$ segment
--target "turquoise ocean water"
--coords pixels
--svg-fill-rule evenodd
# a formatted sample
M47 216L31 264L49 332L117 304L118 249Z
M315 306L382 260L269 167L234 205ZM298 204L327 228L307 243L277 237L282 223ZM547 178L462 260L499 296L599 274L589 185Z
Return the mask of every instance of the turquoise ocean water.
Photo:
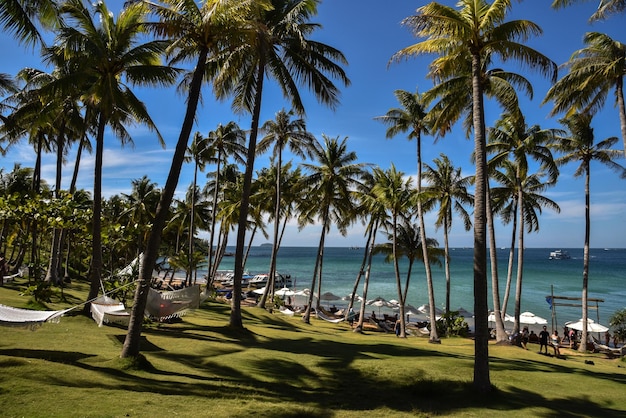
M563 248L569 252L571 259L561 260L549 260L549 253L555 249L541 248L526 248L525 253L521 311L530 311L551 321L551 309L545 298L553 291L555 296L581 297L583 261L583 249ZM626 308L626 249L591 249L589 281L589 297L603 299L599 306L600 322L606 325L610 316L617 310ZM331 292L339 296L345 296L351 292L363 258L364 248L326 247L324 254L322 292ZM456 248L451 251L451 308L473 310L473 275L472 264L473 250L469 248ZM317 247L285 247L280 249L277 262L277 270L282 274L290 274L297 290L310 288L315 262ZM375 256L373 263L367 299L373 299L380 296L387 300L398 299L393 265L384 262L384 256ZM423 264L415 262L409 288L408 303L417 307L428 302L425 274ZM267 273L270 261L271 246L256 246L251 248L245 269L251 274ZM445 304L445 272L443 267L433 266L432 270L435 287L435 305L442 309ZM556 323L560 325L567 321L580 319L581 307L556 306ZM498 249L498 265L501 295L504 291L509 249ZM515 265L511 294L506 312L513 316L515 295ZM233 268L234 257L226 257L219 268L227 270ZM403 288L406 277L407 264L405 259L400 265ZM492 309L491 278L489 275L489 308ZM589 317L597 321L596 310L589 310ZM356 294L362 295L362 281ZM342 301L332 302L340 306Z

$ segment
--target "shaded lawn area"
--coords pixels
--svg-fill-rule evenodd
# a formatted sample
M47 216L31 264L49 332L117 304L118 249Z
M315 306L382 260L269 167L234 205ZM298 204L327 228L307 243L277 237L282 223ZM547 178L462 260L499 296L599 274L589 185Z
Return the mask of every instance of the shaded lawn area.
M253 308L244 309L244 331L227 328L230 307L210 301L173 324L149 324L144 328L142 349L149 365L139 371L118 358L126 330L118 327L99 327L90 319L76 313L62 318L60 324L46 324L34 331L15 328L0 328L0 410L3 416L50 417L184 416L336 417L431 416L594 416L617 417L626 415L626 362L591 354L583 355L565 349L566 359L558 359L515 347L490 346L490 367L494 393L487 397L478 395L472 390L473 362L473 340L457 338L443 339L440 345L431 344L423 337L396 338L394 334L371 333L353 334L347 324L332 324L316 320L308 326L297 318ZM0 303L10 304L4 300L18 301L9 289L0 289Z

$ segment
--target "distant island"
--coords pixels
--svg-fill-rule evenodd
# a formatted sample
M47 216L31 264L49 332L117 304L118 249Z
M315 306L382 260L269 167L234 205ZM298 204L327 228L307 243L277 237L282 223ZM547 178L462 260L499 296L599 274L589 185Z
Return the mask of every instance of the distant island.
M260 247L272 247L273 244L269 243L264 243L260 244Z

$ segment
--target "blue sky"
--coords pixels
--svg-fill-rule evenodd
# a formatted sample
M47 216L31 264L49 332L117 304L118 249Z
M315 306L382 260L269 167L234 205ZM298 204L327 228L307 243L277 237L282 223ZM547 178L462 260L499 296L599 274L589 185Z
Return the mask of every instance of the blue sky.
M427 91L433 84L424 77L431 57L420 57L389 65L389 59L396 51L419 41L399 22L427 2L422 1L324 0L314 21L324 26L314 37L341 50L350 62L346 69L352 85L342 90L341 104L335 111L322 107L308 94L305 98L308 129L320 139L322 133L331 137L348 138L349 148L357 153L360 161L388 168L392 164L408 175L414 176L416 171L415 143L399 136L391 140L385 139L385 126L373 119L398 105L392 92L397 89ZM146 175L160 186L164 185L185 109L184 99L173 90L145 90L137 90L167 142L166 150L161 148L152 133L140 126L131 128L135 146L122 148L110 133L105 142L103 193L107 196L130 191L132 180ZM550 9L548 0L527 0L514 4L508 19L529 19L541 27L545 34L527 43L561 65L577 49L581 48L584 33L590 31L604 32L623 43L624 15L613 16L606 21L589 25L588 20L596 5L593 1L557 11ZM584 240L584 182L582 178L573 179L574 165L562 169L558 185L545 193L562 207L560 215L545 209L540 219L540 231L526 235L526 245L530 247L582 247ZM592 170L592 247L626 247L626 182L605 167L593 165ZM436 142L430 137L423 138L423 159L428 164L441 153L447 154L454 164L463 168L464 175L471 175L474 170L469 158L474 140L465 138L463 131L454 131ZM548 118L550 106L539 106L550 84L537 74L510 63L503 67L523 74L533 82L534 100L523 99L522 107L529 125L539 124L542 128L559 128L557 118ZM194 130L206 134L219 124L235 120L244 130L250 127L250 116L232 114L229 102L215 103L209 89L205 89L203 106L199 110ZM17 45L9 36L1 34L0 49L11 52L1 65L0 71L11 74L26 66L42 67L36 54ZM619 120L611 97L593 123L597 140L619 135ZM311 226L299 232L295 224L287 228L283 246L316 246L319 239L319 227ZM289 105L271 84L266 84L261 121L272 119L275 112ZM0 166L10 171L16 161L28 166L34 166L34 152L28 145L14 147L0 162ZM326 240L328 246L358 246L364 243L362 225L355 225L345 238L334 230ZM78 187L93 189L93 156L83 156ZM451 233L451 246L472 246L472 233L464 231L457 220ZM54 155L44 159L43 177L52 185L54 181ZM507 246L510 239L510 227L497 224L497 246ZM179 197L192 180L192 167L186 166L179 182ZM426 217L427 234L435 237L443 244L442 231L435 231L432 214ZM488 103L486 120L489 127L499 117L500 109ZM69 154L62 187L69 185L74 154ZM256 158L255 170L268 166L268 155ZM122 4L121 0L108 1L110 9L115 11ZM454 5L455 1L442 1L443 4Z

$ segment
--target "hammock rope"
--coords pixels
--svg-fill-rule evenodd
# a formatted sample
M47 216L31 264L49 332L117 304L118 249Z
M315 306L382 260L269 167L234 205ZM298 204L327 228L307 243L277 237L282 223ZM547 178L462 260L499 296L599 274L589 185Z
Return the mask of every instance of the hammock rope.
M60 322L60 318L69 312L75 309L83 306L94 301L100 297L99 296L86 301L63 310L44 311L16 308L0 304L0 325L7 326L28 328L33 330L45 322L56 323ZM104 296L136 283L134 281L105 293Z

